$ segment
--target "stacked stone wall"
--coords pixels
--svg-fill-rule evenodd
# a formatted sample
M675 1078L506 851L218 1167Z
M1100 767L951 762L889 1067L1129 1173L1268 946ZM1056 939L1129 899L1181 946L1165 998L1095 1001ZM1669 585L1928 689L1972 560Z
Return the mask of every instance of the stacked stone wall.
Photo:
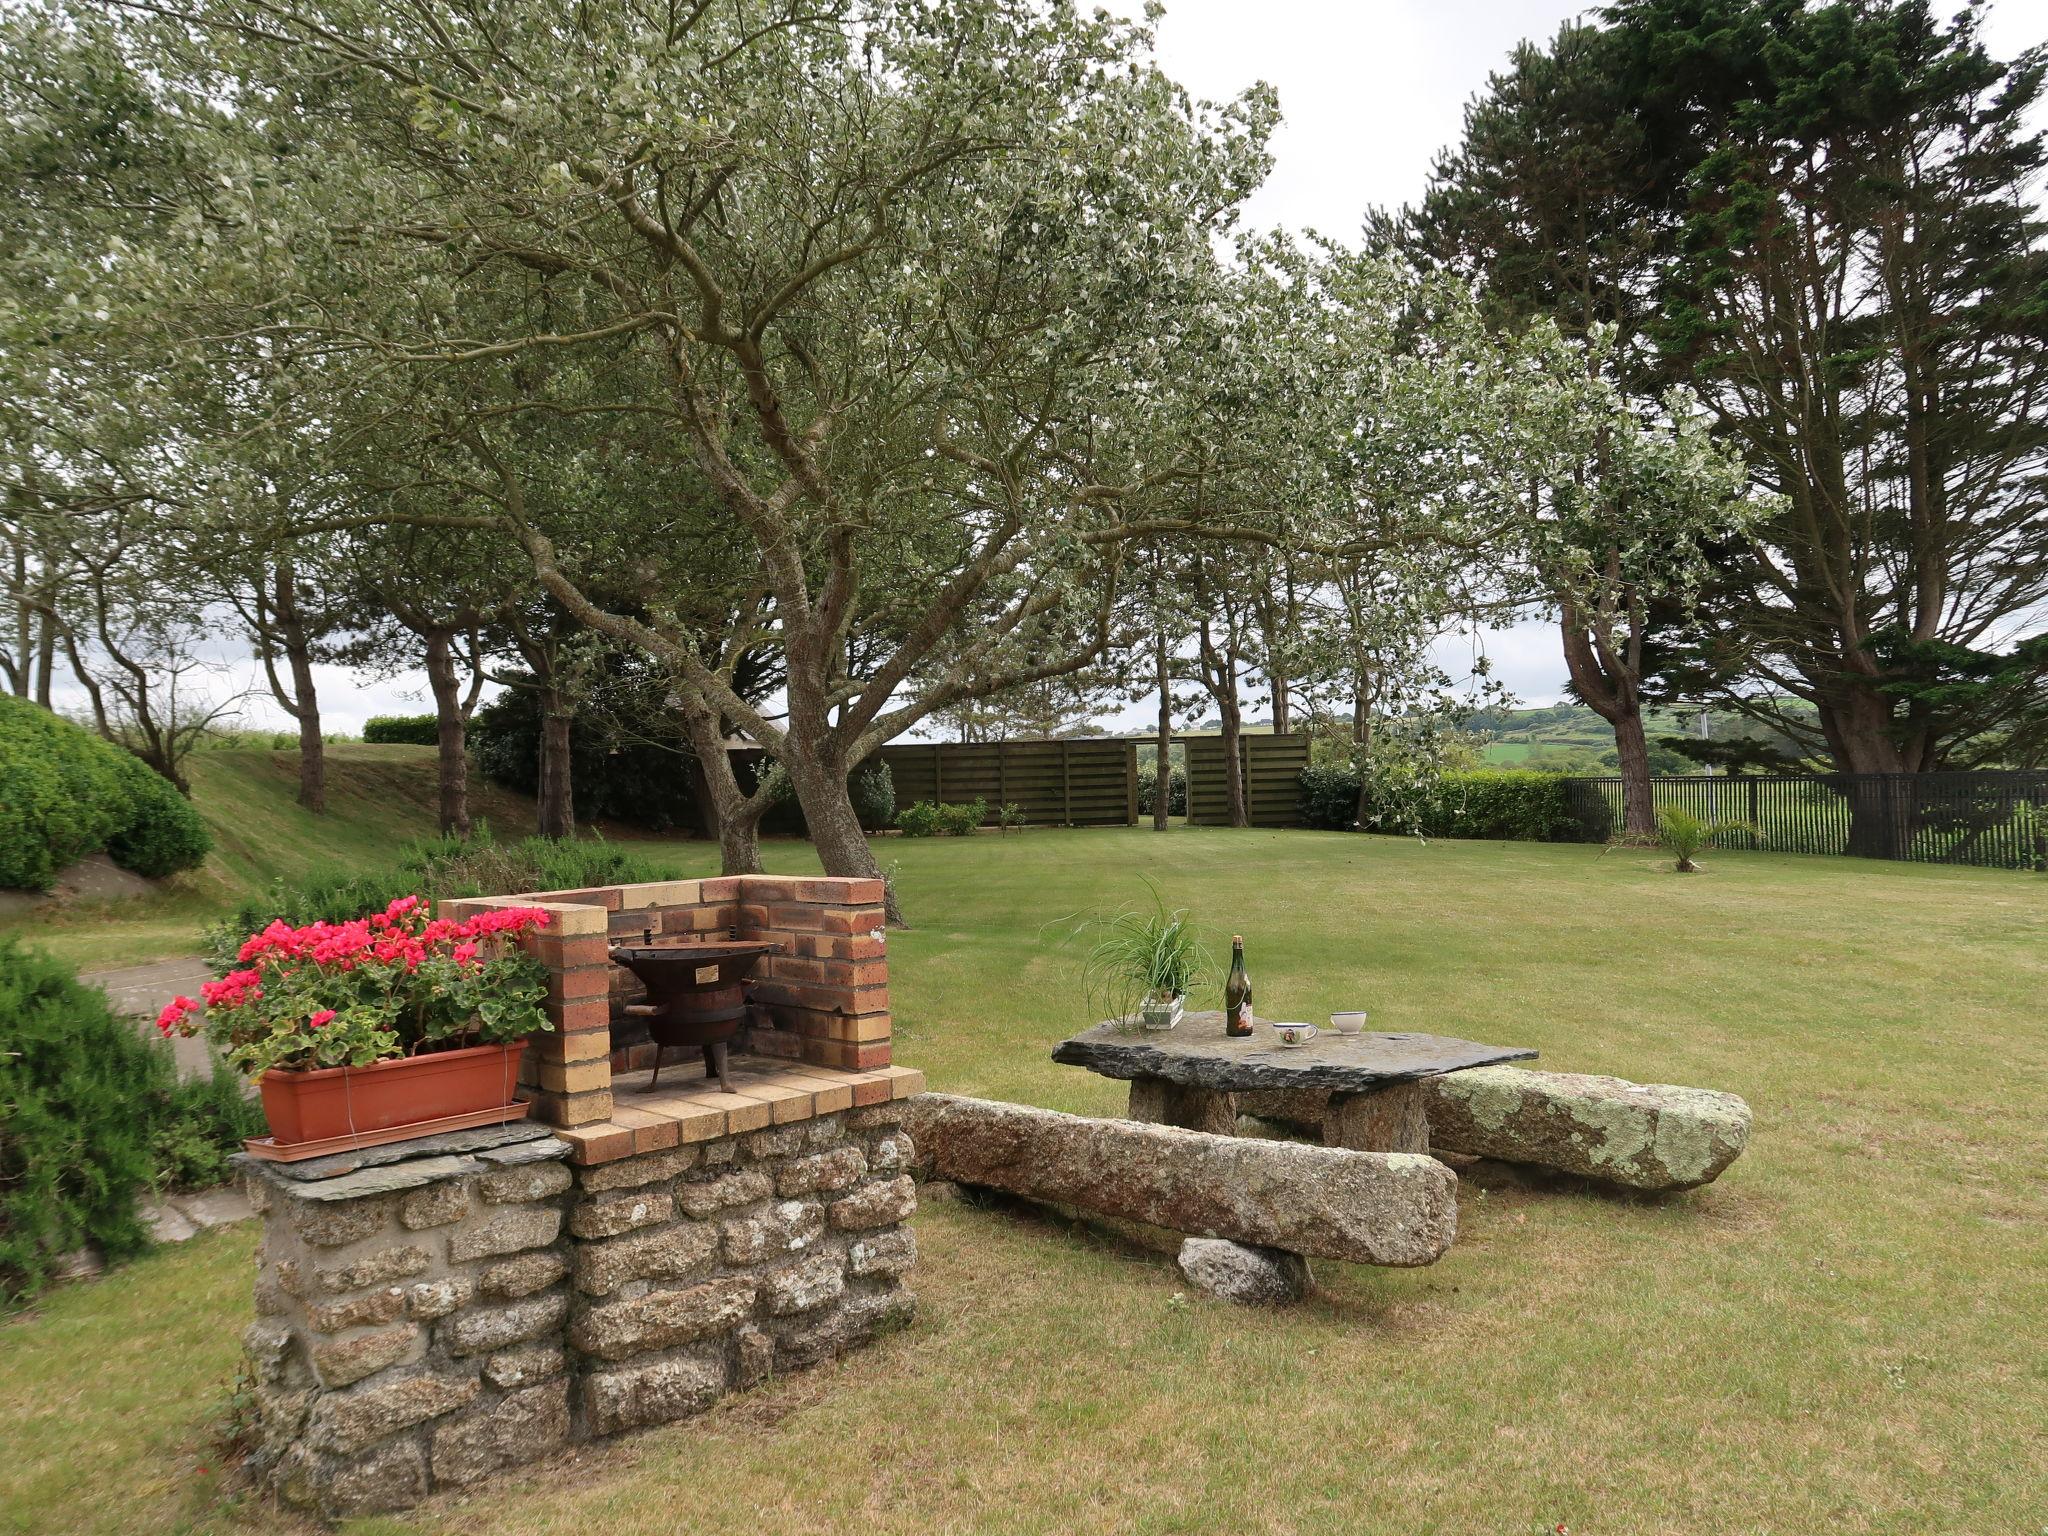
M333 1517L405 1508L436 1489L463 1486L583 1440L682 1418L768 1376L826 1360L909 1318L915 1302L904 1281L915 1260L911 1142L901 1129L903 1106L893 1101L572 1169L568 1144L537 1127L505 1126L379 1150L380 1166L244 1165L245 1180L266 1225L253 1324L245 1340L256 1391L257 1469L285 1501Z

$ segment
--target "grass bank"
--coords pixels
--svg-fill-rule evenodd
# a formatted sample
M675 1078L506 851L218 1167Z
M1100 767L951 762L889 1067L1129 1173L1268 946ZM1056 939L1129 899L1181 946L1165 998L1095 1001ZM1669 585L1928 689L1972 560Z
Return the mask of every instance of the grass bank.
M321 867L365 869L388 861L405 841L437 832L438 810L435 756L432 748L344 743L329 746L329 809L316 817L297 804L297 753L226 750L194 754L187 762L194 802L213 837L214 848L202 868L162 881L155 895L117 902L78 904L0 920L0 935L15 934L82 968L119 966L192 951L197 930L250 890ZM525 836L532 829L532 802L476 781L471 786L471 814L509 835Z
M1146 870L1220 936L1244 932L1261 1012L1306 1017L1363 1005L1379 1028L1459 1033L1539 1047L1545 1066L1721 1087L1747 1096L1757 1116L1750 1152L1714 1187L1661 1202L1485 1175L1463 1180L1458 1244L1437 1266L1402 1272L1319 1265L1320 1296L1289 1313L1244 1313L1185 1296L1167 1255L1109 1232L964 1205L920 1214L919 1321L873 1350L728 1402L705 1418L592 1452L480 1495L355 1528L374 1533L803 1532L853 1525L881 1532L1769 1532L2027 1533L2048 1525L2048 1359L2039 1346L2048 1258L2047 882L2029 875L1748 854L1716 854L1699 877L1673 877L1652 854L1564 846L1441 844L1313 833L1130 830L888 843L915 928L891 939L899 1058L928 1070L934 1087L1115 1114L1118 1086L1047 1060L1051 1044L1087 1019L1060 918L1143 896ZM156 1257L0 1328L0 1531L275 1530L275 1513L218 1504L206 1432L248 1314L247 1235L231 1234ZM806 846L775 844L772 867L815 868ZM705 871L712 850L676 844L676 862Z

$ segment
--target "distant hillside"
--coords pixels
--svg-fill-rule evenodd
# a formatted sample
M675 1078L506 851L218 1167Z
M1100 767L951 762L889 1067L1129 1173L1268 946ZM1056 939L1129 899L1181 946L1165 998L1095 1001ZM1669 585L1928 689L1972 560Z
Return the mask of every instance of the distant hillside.
M1491 737L1482 752L1486 762L1502 766L1549 766L1596 773L1617 771L1612 727L1590 708L1572 701L1551 706L1487 711L1474 718L1470 727ZM1652 771L1661 775L1700 772L1700 765L1661 743L1663 737L1696 737L1700 730L1698 709L1653 707L1645 712L1645 727L1651 750ZM1716 710L1710 713L1707 739L1718 742L1768 735L1760 727L1731 712Z

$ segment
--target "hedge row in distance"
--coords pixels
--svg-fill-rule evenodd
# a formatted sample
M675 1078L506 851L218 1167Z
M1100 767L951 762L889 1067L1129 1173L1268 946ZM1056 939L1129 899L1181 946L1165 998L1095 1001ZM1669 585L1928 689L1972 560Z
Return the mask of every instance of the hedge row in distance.
M27 700L0 695L0 888L46 890L60 870L88 855L105 850L119 866L154 879L199 864L212 846L200 815L170 784L127 751Z
M377 716L366 719L362 739L369 744L438 745L439 733L438 719L433 713L404 716Z
M1391 807L1368 823L1368 830L1419 833L1426 837L1529 841L1576 841L1584 838L1562 776L1528 771L1452 771L1398 809ZM1350 830L1356 821L1359 778L1356 768L1310 766L1300 779L1300 811L1304 825L1327 830Z

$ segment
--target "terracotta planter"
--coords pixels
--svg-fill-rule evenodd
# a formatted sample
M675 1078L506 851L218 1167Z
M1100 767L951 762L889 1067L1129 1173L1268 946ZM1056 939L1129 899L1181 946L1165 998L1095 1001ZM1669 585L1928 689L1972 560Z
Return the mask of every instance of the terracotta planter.
M527 1043L524 1039L506 1044L493 1044L382 1062L365 1067L343 1067L305 1071L268 1070L259 1080L261 1102L275 1142L280 1145L364 1136L414 1124L491 1111L512 1104L521 1054Z

